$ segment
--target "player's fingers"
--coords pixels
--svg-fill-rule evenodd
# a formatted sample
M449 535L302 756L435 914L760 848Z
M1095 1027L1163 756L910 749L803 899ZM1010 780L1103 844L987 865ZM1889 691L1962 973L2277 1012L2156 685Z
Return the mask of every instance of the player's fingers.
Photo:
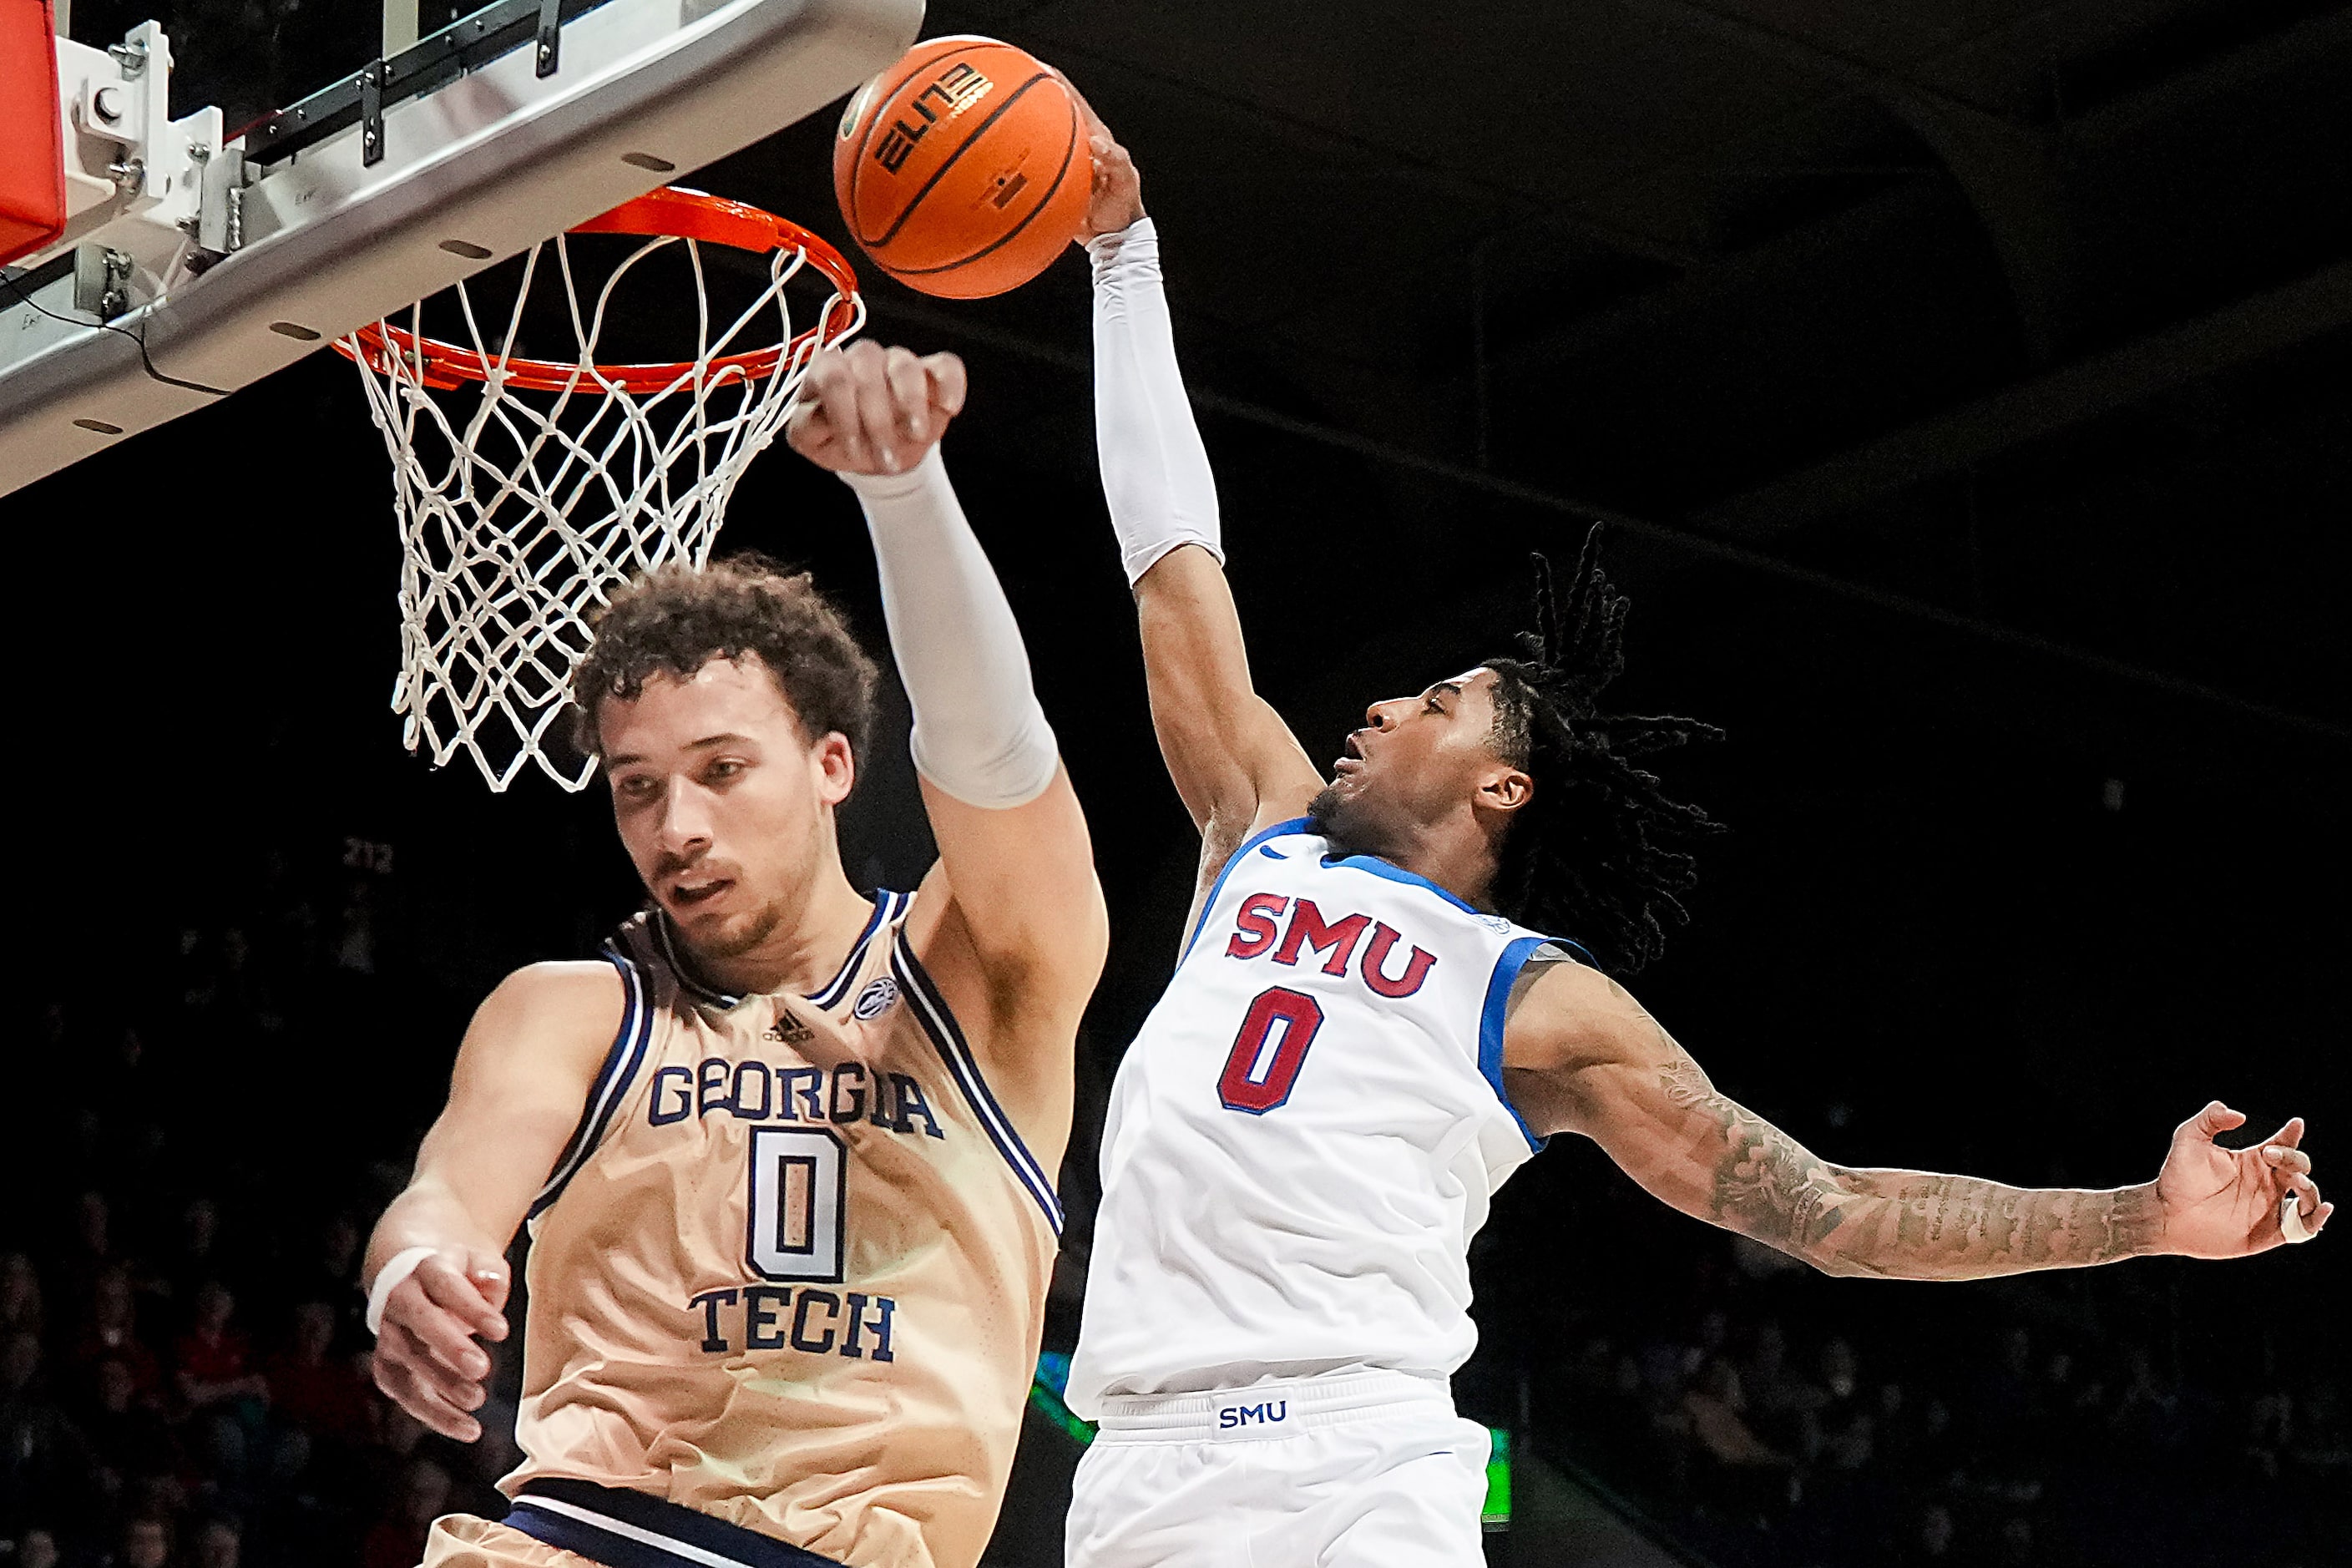
M453 1411L462 1415L479 1408L488 1401L485 1386L478 1382L450 1375L429 1359L412 1355L396 1357L388 1364L388 1373L407 1389L427 1394Z
M2209 1142L2217 1135L2243 1124L2246 1117L2214 1100L2176 1131L2176 1138L2191 1136Z
M1131 156L1122 145L1106 139L1090 146L1094 181L1094 194L1108 196L1124 195L1139 199L1139 176Z
M851 455L860 467L893 473L898 472L897 421L888 378L887 356L878 345L862 341L849 351L855 374L848 390L855 411L836 410L845 422L845 434Z
M950 417L960 413L964 405L968 388L966 369L960 356L943 352L926 356L920 363L930 384L930 403Z
M1078 109L1090 132L1108 136L1108 127L1085 96L1063 71L1048 64L1045 68L1065 89Z
M387 1325L397 1325L454 1372L470 1376L483 1375L488 1370L488 1355L474 1342L481 1303L477 1297L463 1311L442 1304L446 1300L472 1297L472 1286L467 1281L453 1289L445 1285L443 1298L436 1300L425 1282L412 1276L387 1299L384 1319Z
M438 1391L401 1363L385 1363L379 1357L376 1377L379 1388L411 1415L437 1434L459 1442L473 1442L482 1434L479 1423L471 1415L445 1399Z
M803 391L787 426L787 440L793 449L814 460L827 455L839 444L840 433L822 405Z
M493 1341L500 1341L507 1337L509 1327L504 1315L511 1287L510 1273L502 1256L477 1251L469 1254L467 1273L493 1315L494 1324L478 1331Z
M833 348L821 352L814 361L803 396L814 398L815 425L811 433L825 438L853 467L870 467L871 449L862 426L858 389L861 364L879 351L870 342L859 342L845 349Z
M2310 1241L2316 1235L2335 1205L2321 1200L2316 1188L2310 1184L2308 1178L2297 1177L2277 1207L2277 1222L2283 1239L2289 1244Z
M2305 1129L2302 1117L2293 1117L2280 1130L2266 1141L2266 1144L2278 1145L2289 1149L2297 1148Z
M839 421L833 416L834 405L828 400L828 393L837 387L839 374L839 351L827 348L814 356L796 399L786 434L795 449L813 457L840 440Z
M908 438L919 444L929 441L929 383L921 361L908 349L894 347L887 352L886 365L887 378L894 406L895 427Z
M380 1338L393 1337L409 1361L428 1358L452 1377L474 1380L488 1375L489 1359L467 1331L463 1322L427 1301L418 1300L402 1300L398 1291L388 1304Z
M849 371L845 353L840 347L828 346L814 355L803 379L800 398L801 406L818 416L828 414L836 405Z
M432 1304L459 1321L469 1333L491 1333L503 1327L503 1315L493 1308L471 1278L460 1266L438 1255L425 1259L410 1276Z
M388 1376L408 1385L429 1388L454 1408L469 1409L481 1404L485 1396L479 1382L448 1370L416 1337L389 1321L379 1337L372 1365L380 1382Z
M2261 1156L2266 1163L2284 1173L2308 1173L2312 1169L2312 1161L2308 1154L2290 1145L2284 1145L2274 1140L2261 1146Z

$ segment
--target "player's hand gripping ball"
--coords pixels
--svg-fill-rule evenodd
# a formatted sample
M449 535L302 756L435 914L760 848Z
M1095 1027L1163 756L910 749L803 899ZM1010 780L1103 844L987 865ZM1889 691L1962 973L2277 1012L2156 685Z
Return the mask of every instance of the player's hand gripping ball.
M1041 273L1080 230L1087 211L1092 174L1083 110L1057 75L1020 48L984 37L961 36L926 40L857 92L845 110L835 147L834 175L839 208L853 237L881 270L919 291L947 298L979 298L1008 291Z

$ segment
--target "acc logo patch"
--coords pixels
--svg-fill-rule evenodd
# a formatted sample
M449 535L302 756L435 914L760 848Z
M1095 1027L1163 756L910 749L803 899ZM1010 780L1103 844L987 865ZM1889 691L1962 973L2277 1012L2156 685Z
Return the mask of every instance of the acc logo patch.
M871 982L858 995L853 1006L853 1016L859 1021L869 1021L880 1016L898 1000L899 987L894 979L884 975Z

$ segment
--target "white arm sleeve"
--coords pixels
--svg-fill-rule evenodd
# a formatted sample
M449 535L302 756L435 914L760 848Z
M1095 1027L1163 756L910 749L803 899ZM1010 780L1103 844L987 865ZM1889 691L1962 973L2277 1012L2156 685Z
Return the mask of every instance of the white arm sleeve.
M915 717L910 749L919 773L955 799L983 808L1010 808L1034 800L1052 783L1058 763L1057 743L1035 696L1022 637L996 575L970 527L935 446L914 468L897 476L843 475L860 499L874 545L891 647Z
M1169 552L1187 542L1201 544L1223 563L1214 480L1185 391L1175 352L1153 224L1144 216L1121 232L1098 237L1087 247L1093 264L1097 427L1103 485L1130 585Z

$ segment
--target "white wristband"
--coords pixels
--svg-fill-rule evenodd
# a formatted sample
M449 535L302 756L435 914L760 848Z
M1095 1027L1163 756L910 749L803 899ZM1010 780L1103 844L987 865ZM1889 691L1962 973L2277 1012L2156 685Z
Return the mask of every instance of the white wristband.
M389 1296L427 1258L435 1255L439 1249L429 1246L416 1246L395 1254L378 1273L371 1286L364 1321L369 1333L380 1335L383 1317Z

